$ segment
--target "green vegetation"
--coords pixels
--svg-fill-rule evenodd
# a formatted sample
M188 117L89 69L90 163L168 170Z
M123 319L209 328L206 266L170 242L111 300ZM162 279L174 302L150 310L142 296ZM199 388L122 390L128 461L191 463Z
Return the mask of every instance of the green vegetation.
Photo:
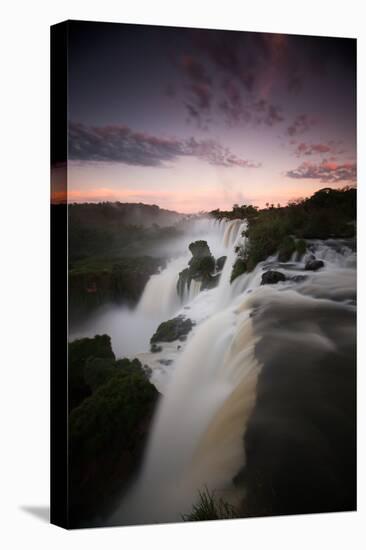
M162 259L146 256L136 257L116 258L104 257L83 259L73 263L69 270L69 309L71 321L81 318L103 304L109 303L134 305L138 300L150 276L158 272L165 263Z
M138 360L123 359L116 361L110 346L110 336L105 335L76 341L69 344L69 372L70 394L75 395L74 385L77 381L77 388L84 387L84 396L79 391L77 404L72 405L69 419L70 503L71 523L76 526L83 521L89 521L98 515L108 514L116 499L131 481L140 463L152 416L159 395L156 389L147 378L141 364Z
M81 320L101 305L109 303L114 304L125 303L130 306L135 305L151 275L157 273L159 269L165 266L166 257L156 256L163 250L162 243L173 243L182 233L185 216L177 213L161 209L155 205L117 203L79 204L70 204L68 208L69 218L68 236L69 242L69 316L72 323Z
M152 337L150 341L153 345L157 342L171 342L177 340L184 340L189 332L193 328L193 324L191 320L182 316L177 317L172 319L165 322L161 323Z
M107 335L98 335L93 338L85 338L69 343L68 364L69 403L69 409L71 410L78 405L87 397L91 394L91 389L84 376L84 370L87 360L91 358L98 358L106 360L114 360L115 356L112 350L110 337Z
M258 215L258 207L250 205L241 205L235 204L231 211L222 211L218 209L211 212L211 213L216 219L220 219L224 218L233 220L234 219L246 219L248 220Z
M102 256L116 257L137 256L146 255L153 244L161 240L171 239L180 235L179 229L173 226L184 217L176 212L164 210L155 205L133 204L116 202L112 203L105 202L96 204L91 203L77 204L70 204L68 208L69 216L69 257L71 262L86 258Z
M299 261L306 252L307 248L307 245L305 240L303 239L298 239L295 244L296 248L296 260Z
M214 211L210 213L217 218L239 218L248 220L248 228L246 235L249 239L249 244L245 251L239 252L240 261L233 271L232 280L244 271L252 271L259 262L264 260L269 256L278 253L280 261L288 261L294 252L297 252L297 258L301 258L306 251L306 243L304 239L348 238L355 236L356 202L356 189L347 187L342 189L323 188L307 199L303 199L289 203L286 207L272 205L262 210L246 206L240 207L234 206L232 212Z
M198 496L199 494L198 502L194 505L191 513L182 516L183 521L203 521L223 519L232 519L240 517L233 506L226 502L222 498L216 499L214 493L209 493L209 490L205 487L203 491L199 491Z
M278 249L278 259L282 262L288 262L295 251L296 249L296 244L294 239L290 236L286 236L281 242Z
M192 254L193 258L197 259L198 258L210 257L211 255L210 249L206 241L202 240L200 240L190 243L189 248L189 249Z
M247 264L245 260L241 258L237 258L233 266L233 268L231 274L230 282L232 283L237 277L241 275L247 271Z

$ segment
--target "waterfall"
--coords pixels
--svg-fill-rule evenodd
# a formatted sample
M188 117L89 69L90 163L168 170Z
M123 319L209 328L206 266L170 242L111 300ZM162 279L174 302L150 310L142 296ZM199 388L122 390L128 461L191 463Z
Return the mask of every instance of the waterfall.
M227 222L225 229L223 240L224 240L224 246L227 247L234 243L237 237L240 225L242 224L242 220L238 219L236 219L229 222Z
M143 314L149 316L164 316L168 318L176 312L180 305L180 301L178 296L177 289L178 273L186 267L188 256L183 256L169 262L166 268L159 273L151 276L144 290L137 308Z
M336 353L342 340L354 327L345 322L343 332L324 335L336 311L341 323L353 311L355 296L355 254L346 244L335 241L309 241L310 250L325 262L324 269L304 274L304 260L279 264L276 255L258 264L253 272L243 274L230 283L232 268L237 256L236 247L246 247L246 237L242 235L248 225L241 220L200 220L200 226L205 232L209 231L208 244L214 239L216 249L227 257L217 288L200 292L200 282L192 281L180 304L176 292L178 272L186 266L188 255L171 261L165 270L151 277L137 309L144 313L165 314L167 319L173 314L189 316L195 324L186 341L163 345L160 353L143 355L140 359L153 370L152 379L164 393L155 416L140 475L110 521L114 524L134 524L179 521L184 513L190 512L200 490L205 486L233 504L239 505L243 496L231 481L245 465L247 459L243 441L256 405L258 380L268 356L267 349L273 349L273 356L279 355L277 339L282 340L281 359L285 364L294 345L311 366L313 354L331 350ZM263 269L280 269L287 277L286 281L275 286L260 286ZM266 314L266 307L284 311L284 329L276 326L276 316ZM267 325L271 321L273 325L271 339L261 342ZM303 278L295 283L293 278L300 274ZM318 320L316 312L321 311L323 316ZM301 318L308 318L305 324L301 326ZM169 365L162 368L165 359Z
M177 362L173 377L164 396L153 426L153 435L146 453L145 466L137 484L133 489L130 496L117 512L115 518L117 522L135 523L179 520L182 513L189 511L198 489L206 486L232 496L233 490L231 479L237 472L244 460L242 438L245 428L245 420L249 415L255 400L255 388L259 367L254 357L255 340L246 297L240 305L240 309L231 307L214 315L200 325Z
M230 282L232 270L234 264L237 256L236 248L240 246L244 248L246 244L246 237L242 236L243 231L245 231L247 227L247 222L243 222L239 220L235 220L227 225L230 228L236 227L234 231L232 228L230 234L232 242L227 245L228 251L227 256L220 279L217 291L217 307L221 308L230 301L230 295L232 288ZM226 229L224 236L224 243L226 243L229 238ZM235 239L233 239L232 234L233 230L235 233Z

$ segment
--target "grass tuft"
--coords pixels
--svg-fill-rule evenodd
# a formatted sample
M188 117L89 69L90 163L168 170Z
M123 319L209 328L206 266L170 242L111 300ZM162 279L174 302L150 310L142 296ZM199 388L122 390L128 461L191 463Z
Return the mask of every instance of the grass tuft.
M206 486L203 490L198 492L198 502L193 505L192 512L181 516L184 521L204 521L222 519L231 519L238 518L239 516L234 507L221 498L217 499L214 493L210 493Z

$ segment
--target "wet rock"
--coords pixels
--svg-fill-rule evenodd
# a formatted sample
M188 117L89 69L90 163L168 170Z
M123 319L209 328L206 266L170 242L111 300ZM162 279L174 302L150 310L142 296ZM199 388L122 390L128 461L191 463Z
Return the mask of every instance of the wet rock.
M324 267L324 262L321 260L316 260L315 258L313 259L309 259L305 264L305 270L310 271L315 271L323 267Z
M157 346L154 342L151 346L151 352L154 353L158 353L162 351L162 346Z
M177 291L178 295L182 298L184 294L185 288L187 287L187 283L189 285L191 281L190 270L189 268L186 268L180 272L178 278L177 287Z
M216 270L221 272L225 264L227 257L228 256L222 256L216 260Z
M218 275L207 275L203 280L201 286L201 290L208 290L216 287L218 284L220 277L219 273Z
M173 362L173 360L169 359L162 359L158 361L160 362L159 363L165 366L168 366L172 364Z
M287 280L286 276L282 273L277 271L271 270L270 270L262 274L261 285L270 284L277 284L278 282L282 282Z

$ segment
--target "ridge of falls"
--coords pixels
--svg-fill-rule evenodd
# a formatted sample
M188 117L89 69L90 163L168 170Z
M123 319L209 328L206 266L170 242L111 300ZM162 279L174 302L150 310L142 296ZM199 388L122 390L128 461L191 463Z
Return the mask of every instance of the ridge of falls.
M346 245L314 240L310 244L317 257L324 261L325 267L318 272L307 272L306 277L295 283L296 275L304 275L303 264L293 261L280 265L281 271L288 276L288 280L273 287L261 287L261 274L270 266L277 268L279 264L276 256L258 264L252 273L245 274L230 282L232 268L237 256L237 247L246 247L246 238L243 234L247 224L241 220L201 220L202 237L207 241L215 257L227 255L218 286L210 290L200 291L200 284L196 280L186 289L182 301L178 297L176 286L179 272L187 266L189 254L173 259L161 273L151 276L136 310L142 316L152 316L158 323L177 315L187 316L195 323L185 342L163 343L159 354L141 350L137 357L152 369L151 380L163 395L156 413L139 477L125 496L111 519L111 524L134 524L179 521L183 514L190 512L200 490L205 487L216 492L230 503L238 504L243 496L233 484L233 479L245 465L246 459L243 439L256 402L258 377L262 371L265 354L260 353L261 323L255 323L257 311L262 311L270 304L284 304L289 320L295 311L318 310L320 304L331 317L334 310L349 312L354 306L355 270L355 253ZM316 318L303 329L309 331L307 347L315 350L336 349L338 344L332 337L323 335L323 331ZM292 334L290 324L289 335L284 341L284 349L299 338L299 334ZM306 340L302 331L300 337Z

